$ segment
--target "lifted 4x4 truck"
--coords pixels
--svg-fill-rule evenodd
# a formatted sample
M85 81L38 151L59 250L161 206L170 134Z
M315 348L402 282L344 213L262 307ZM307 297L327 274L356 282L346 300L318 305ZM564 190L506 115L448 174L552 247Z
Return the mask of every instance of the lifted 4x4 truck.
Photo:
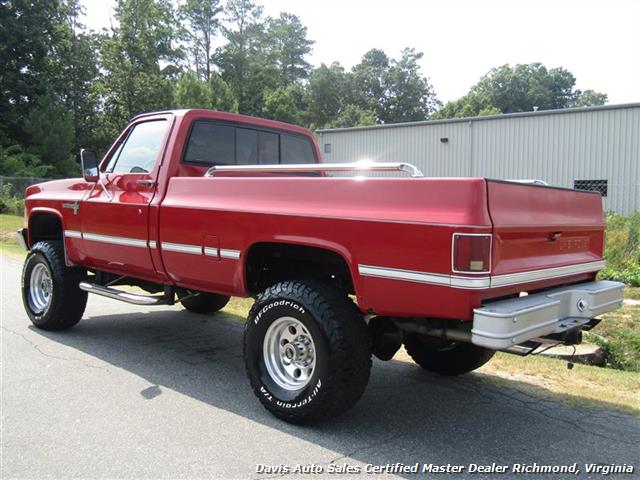
M92 152L81 151L83 178L53 181L27 188L25 224L17 237L29 251L22 274L22 296L29 319L39 328L53 330L69 329L81 320L89 292L137 305L171 305L178 301L189 311L208 315L223 308L231 296L256 297L244 330L244 354L247 374L256 396L271 413L286 421L300 423L325 419L351 408L362 395L369 378L372 354L386 361L403 345L415 362L427 370L454 376L482 367L498 349L523 354L549 343L578 344L581 331L595 326L597 316L621 306L623 284L595 279L603 267L604 223L600 194L532 184L475 178L425 178L412 164L322 164L317 143L309 130L273 121L204 110L184 110L139 115L128 125L99 163ZM397 170L396 177L370 178L330 176L326 171ZM125 285L140 287L145 293L120 288Z

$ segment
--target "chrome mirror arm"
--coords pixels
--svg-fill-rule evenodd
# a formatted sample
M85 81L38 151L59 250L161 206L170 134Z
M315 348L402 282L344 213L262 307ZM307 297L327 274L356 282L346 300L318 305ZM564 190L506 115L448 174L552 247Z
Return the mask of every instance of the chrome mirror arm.
M114 195L109 191L105 183L104 182L102 177L99 171L98 175L98 179L96 183L100 185L110 201L114 199Z

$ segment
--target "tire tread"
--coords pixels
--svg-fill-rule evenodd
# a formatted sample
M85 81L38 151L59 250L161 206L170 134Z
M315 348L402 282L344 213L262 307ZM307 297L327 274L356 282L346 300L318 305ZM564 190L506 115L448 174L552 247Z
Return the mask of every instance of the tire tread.
M70 328L77 324L81 319L86 307L88 294L80 289L78 285L85 275L84 269L76 267L66 267L64 249L61 241L43 241L35 244L28 255L23 268L22 279L23 300L27 311L32 322L37 327L44 330L62 330ZM54 297L48 311L38 319L30 312L25 291L25 285L28 281L25 277L29 263L37 255L43 256L49 265L54 285Z
M244 348L249 348L247 331L251 328L252 321L264 304L276 299L284 298L301 302L323 326L328 336L328 344L330 351L330 366L328 376L322 383L329 386L321 392L322 399L316 403L322 408L316 408L311 412L303 412L276 410L259 392L260 384L253 381L247 364L246 371L256 395L267 409L280 418L291 423L314 423L340 414L352 407L362 395L368 382L372 363L371 356L372 345L368 330L355 305L345 293L324 282L314 280L284 281L274 285L262 293L252 307L245 327Z

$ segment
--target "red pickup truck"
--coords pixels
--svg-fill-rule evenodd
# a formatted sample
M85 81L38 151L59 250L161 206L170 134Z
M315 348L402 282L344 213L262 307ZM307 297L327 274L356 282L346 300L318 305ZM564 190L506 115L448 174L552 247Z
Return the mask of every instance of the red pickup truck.
M17 235L29 252L23 269L22 292L27 315L39 329L69 329L83 317L88 292L139 305L169 305L179 302L189 311L206 314L222 309L231 296L256 297L244 332L244 354L247 373L254 392L268 410L286 421L304 423L337 415L356 403L368 382L372 354L388 361L403 344L413 360L427 370L453 376L479 368L498 350L525 354L548 342L578 344L581 330L592 328L598 315L621 306L623 284L595 279L603 265L604 223L600 195L532 184L475 178L425 178L409 164L322 164L313 133L295 126L246 116L203 110L183 110L139 115L127 126L100 162L87 150L81 152L84 178L52 181L27 188L25 226ZM328 176L327 171L398 170L395 178Z

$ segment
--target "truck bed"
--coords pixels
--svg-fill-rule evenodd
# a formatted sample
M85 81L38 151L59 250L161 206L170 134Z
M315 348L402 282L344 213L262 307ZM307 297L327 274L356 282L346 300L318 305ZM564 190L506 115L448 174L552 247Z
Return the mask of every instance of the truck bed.
M422 179L390 178L272 177L221 177L204 178L172 178L161 206L158 237L165 269L176 283L194 288L236 295L248 295L244 272L246 259L256 244L274 242L296 244L328 249L340 255L350 267L358 303L362 311L381 315L435 317L470 320L474 310L487 300L558 285L592 279L602 265L604 226L600 196L583 192L474 178ZM491 271L483 274L462 274L452 272L451 255L453 233L492 234ZM213 241L222 250L238 252L238 259L222 258L214 262L162 248L162 244L180 243L204 248Z

